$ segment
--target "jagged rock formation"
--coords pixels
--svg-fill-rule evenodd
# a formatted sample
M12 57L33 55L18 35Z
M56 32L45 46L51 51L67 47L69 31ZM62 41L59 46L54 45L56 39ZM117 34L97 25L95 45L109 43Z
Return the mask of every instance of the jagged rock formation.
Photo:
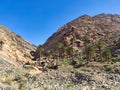
M6 28L2 26L0 26L0 41L3 41L3 45L1 50L0 51L0 57L3 57L3 60L8 60L6 61L14 64L18 64L19 63L20 65L20 62L26 62L31 60L32 56L30 55L30 51L35 51L36 47L33 45L29 43L22 38L18 35L17 35L14 33L10 31Z
M113 43L118 40L120 36L120 15L114 14L115 15L109 14L100 14L92 17L87 15L86 15L81 16L78 18L68 23L62 27L47 40L43 45L43 46L46 52L47 51L48 51L55 48L56 44L56 43L54 42L59 41L63 43L68 46L72 45L71 44L71 38L75 37L74 46L74 47L76 50L83 47L84 46L83 37L84 36L87 34L91 37L89 37L90 42L96 42L101 38L106 42L107 46L111 47L115 44Z

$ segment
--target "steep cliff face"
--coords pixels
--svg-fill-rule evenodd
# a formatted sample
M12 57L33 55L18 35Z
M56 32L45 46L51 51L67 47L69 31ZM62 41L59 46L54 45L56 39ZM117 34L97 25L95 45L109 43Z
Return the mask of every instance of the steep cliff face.
M101 38L105 41L108 46L112 46L114 43L114 42L118 40L120 36L120 15L114 14L115 15L109 14L100 14L98 15L97 15L93 17L86 15L81 16L78 18L68 23L62 27L49 38L48 39L44 44L43 46L45 50L46 51L50 51L48 50L54 49L54 48L56 45L55 41L59 41L65 44L65 45L70 46L71 44L71 38L75 37L74 45L75 49L77 49L83 47L84 45L83 41L83 37L87 34L89 35L89 38L90 42L96 42Z
M21 62L26 62L31 60L32 56L30 55L30 51L35 51L36 49L37 48L33 45L29 43L22 38L18 35L17 35L14 33L10 31L6 28L2 26L0 26L0 41L4 42L3 43L2 47L0 51L0 57L6 58L7 61L15 64L20 64L20 62L23 63Z

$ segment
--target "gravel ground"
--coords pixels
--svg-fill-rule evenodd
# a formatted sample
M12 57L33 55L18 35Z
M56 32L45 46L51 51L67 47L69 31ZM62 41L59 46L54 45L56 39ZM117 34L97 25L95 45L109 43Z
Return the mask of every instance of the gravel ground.
M0 75L3 76L7 74L9 74L5 77L9 77L12 75L12 77L11 82L15 82L14 79L16 79L17 83L8 85L2 81L1 76L0 79L0 90L120 90L120 68L119 66L115 68L115 69L108 72L106 71L105 70L108 70L103 68L104 67L97 69L99 68L91 67L83 67L78 69L74 69L73 67L69 65L70 66L61 66L57 69L59 70L49 70L36 75L30 76L32 75L25 75L27 71L28 70L24 71L23 69L19 70L14 68L15 66L9 63L8 63L0 58ZM103 69L104 69L104 70L100 70ZM37 88L39 89L34 89ZM7 82L7 78L6 79Z
M64 68L60 68L60 69L56 71L57 70L52 70L48 72L42 73L36 76L31 77L29 81L30 85L31 88L40 87L44 88L46 90L120 90L120 75L118 74L109 73L93 71L88 71L90 72L86 71L76 70L71 70Z

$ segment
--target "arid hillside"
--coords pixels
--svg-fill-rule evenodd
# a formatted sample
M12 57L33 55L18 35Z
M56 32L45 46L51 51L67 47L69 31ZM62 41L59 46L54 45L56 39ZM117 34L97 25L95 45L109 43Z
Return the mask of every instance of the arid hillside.
M84 45L84 36L87 34L89 37L89 42L91 42L95 43L100 39L101 39L105 42L107 46L111 48L112 47L113 47L115 43L118 43L118 39L120 38L120 15L114 14L115 15L111 14L100 14L98 15L92 17L87 15L85 15L81 16L74 20L66 24L60 28L59 28L57 32L56 32L49 38L48 39L44 44L43 46L45 50L45 51L49 51L56 48L57 46L56 42L58 41L63 43L65 47L66 46L70 46L73 45L75 51L80 50ZM76 39L72 42L72 38Z
M32 56L30 54L31 51L35 51L36 47L36 46L33 45L24 40L23 38L18 35L17 35L6 28L2 26L0 26L0 41L1 45L0 56L1 57L5 58L7 61L17 65L19 65L23 63L31 60L32 58Z
M105 14L101 14L92 17L87 15L80 16L80 17L68 23L62 27L49 38L44 44L37 47L29 43L19 36L2 26L0 26L0 89L3 90L120 90L120 15Z

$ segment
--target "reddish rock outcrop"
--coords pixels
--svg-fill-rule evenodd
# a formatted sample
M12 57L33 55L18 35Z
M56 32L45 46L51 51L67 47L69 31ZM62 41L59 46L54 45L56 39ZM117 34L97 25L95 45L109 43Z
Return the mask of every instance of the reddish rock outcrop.
M117 41L119 39L120 35L120 15L114 14L115 15L109 14L100 14L92 17L87 15L80 16L79 18L78 18L68 23L62 27L49 38L48 39L43 45L43 46L46 52L47 51L48 51L55 48L56 47L56 43L54 42L59 41L63 43L68 46L72 45L70 40L74 37L75 39L74 43L74 47L78 48L78 46L80 46L79 48L84 46L83 39L83 38L87 33L89 36L90 43L91 42L96 42L101 38L105 41L108 46L112 46L114 43L114 41ZM81 45L78 45L79 44Z

